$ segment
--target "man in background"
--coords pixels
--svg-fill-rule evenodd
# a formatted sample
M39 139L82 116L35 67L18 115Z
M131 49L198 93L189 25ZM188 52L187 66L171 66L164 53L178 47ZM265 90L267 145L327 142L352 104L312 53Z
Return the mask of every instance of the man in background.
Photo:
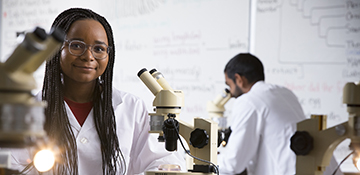
M218 163L221 174L238 174L247 169L247 174L256 175L294 175L296 170L296 155L290 148L290 138L296 131L296 124L306 118L298 99L289 89L277 85L269 84L264 82L264 69L260 60L253 55L246 53L240 53L231 59L227 64L224 71L226 83L229 86L232 97L235 97L234 105L231 116L232 121L230 127L232 131L226 146L220 153L218 157ZM329 167L325 173L326 175L332 173Z

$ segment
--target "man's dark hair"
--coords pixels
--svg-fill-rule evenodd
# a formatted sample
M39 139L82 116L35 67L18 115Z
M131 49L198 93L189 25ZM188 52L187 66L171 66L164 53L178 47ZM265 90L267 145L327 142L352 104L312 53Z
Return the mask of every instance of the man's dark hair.
M114 175L121 171L125 175L126 167L124 158L120 149L119 142L116 132L116 124L113 106L112 105L112 88L113 70L115 55L113 33L110 25L105 18L94 12L88 9L76 8L70 8L57 16L52 25L52 28L61 28L66 34L71 26L75 21L86 19L92 19L97 21L102 24L106 32L110 50L109 55L109 60L105 72L96 80L96 84L93 96L93 103L94 121L101 145L102 163L103 174L110 175ZM67 115L64 100L64 91L62 84L60 61L61 50L46 63L44 85L42 91L42 99L47 101L48 105L45 111L46 120L44 128L51 140L56 142L61 151L61 162L56 164L54 168L54 173L61 175L65 174L74 175L78 174L78 160L76 140ZM116 169L119 164L120 170Z
M242 53L238 54L229 61L225 67L224 72L227 76L235 82L235 74L238 74L245 77L248 81L250 83L254 83L258 81L264 81L265 77L264 76L264 70L263 65L259 59L253 55L249 53Z

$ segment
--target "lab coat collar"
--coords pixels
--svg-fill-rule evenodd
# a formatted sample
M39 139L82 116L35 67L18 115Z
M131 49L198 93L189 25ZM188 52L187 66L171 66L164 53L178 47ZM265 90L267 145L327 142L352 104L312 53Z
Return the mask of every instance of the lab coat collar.
M121 95L121 91L120 91L113 87L112 92L112 98L113 96L112 100L114 111L116 110L117 106L121 104L123 101L122 99L123 95ZM118 98L115 98L116 97Z
M93 110L92 108L89 114L82 127L80 125L75 117L71 111L71 110L66 102L64 100L65 106L69 120L69 124L70 123L76 137L78 135L80 131L85 132L94 127ZM120 91L113 87L112 90L112 100L114 111L116 110L117 106L119 106L123 101L121 97L123 96ZM41 93L38 93L36 96L38 100L41 100ZM113 98L116 97L118 98Z
M86 132L95 127L95 124L93 112L93 108L92 108L89 114L82 127L80 125L77 121L74 115L71 112L72 117L71 118L69 114L69 118L75 119L76 126L75 127L80 129L80 132ZM121 99L123 98L114 98L117 97L122 97L121 92L118 90L114 88L112 90L112 101L114 110L114 112L117 107L117 106L121 104L123 100Z
M93 114L93 109L91 109L87 118L83 124L81 128L80 133L89 131L91 129L95 127L95 124ZM78 125L79 126L81 125L76 121L76 122ZM75 116L73 116L75 119L76 120Z
M265 84L265 82L261 80L262 81L258 81L254 84L253 85L250 90L249 92L254 89L256 89L260 87L264 84Z
M91 129L95 127L93 115L93 110L92 108L88 115L85 121L81 127L71 110L67 103L65 101L65 106L67 113L69 121L69 122L73 130L75 137L77 137L80 133L85 132L86 132Z
M81 129L81 127L77 120L73 114L70 108L66 102L64 100L64 103L65 107L69 122L73 130L75 136L76 138ZM89 116L88 116L84 123L84 126L87 119L88 121Z

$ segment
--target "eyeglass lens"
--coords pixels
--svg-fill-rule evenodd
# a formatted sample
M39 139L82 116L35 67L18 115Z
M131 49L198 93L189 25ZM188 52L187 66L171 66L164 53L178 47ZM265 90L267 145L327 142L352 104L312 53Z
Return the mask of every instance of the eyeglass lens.
M76 56L80 56L80 55L84 54L84 53L87 48L87 47L86 43L82 42L83 41L78 41L74 40L69 43L69 49L70 53ZM96 59L103 59L107 57L108 51L108 46L104 44L96 44L91 46L91 51L93 55Z

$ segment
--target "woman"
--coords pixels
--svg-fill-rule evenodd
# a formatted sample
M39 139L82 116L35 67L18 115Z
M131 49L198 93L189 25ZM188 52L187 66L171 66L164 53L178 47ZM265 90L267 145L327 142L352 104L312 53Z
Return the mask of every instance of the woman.
M61 175L66 174L137 174L151 169L155 169L158 165L167 163L180 164L184 170L184 160L181 155L168 152L157 141L156 137L149 136L149 119L144 102L133 95L115 89L112 85L115 51L114 41L111 27L105 18L88 9L71 8L58 15L51 28L60 28L65 31L66 37L61 50L51 59L46 64L42 100L47 101L48 105L45 110L46 120L44 128L51 140L56 142L59 148L61 161L56 164L52 173ZM25 163L15 158L24 159L22 154L14 155L16 164Z

